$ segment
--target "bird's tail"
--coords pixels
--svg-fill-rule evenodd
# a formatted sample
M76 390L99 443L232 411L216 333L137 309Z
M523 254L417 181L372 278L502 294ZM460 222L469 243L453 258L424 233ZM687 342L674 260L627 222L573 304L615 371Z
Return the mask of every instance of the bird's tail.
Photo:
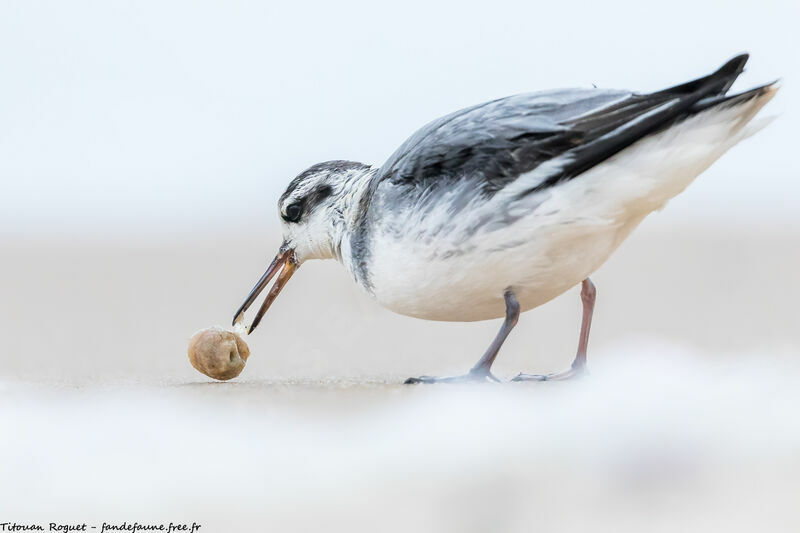
M620 109L611 114L611 118L617 118L618 122L611 121L605 116L599 116L600 125L589 134L594 138L571 151L573 159L562 168L561 174L553 180L576 176L618 153L638 141L656 132L664 130L712 106L725 102L725 94L742 71L750 55L742 54L730 60L714 72L704 77L656 92L644 95L635 95L625 109ZM598 121L597 115L608 115L607 110L580 118L582 122ZM756 97L756 92L748 96L744 93L740 97L745 99ZM539 186L551 184L546 182ZM584 123L584 128L590 127Z

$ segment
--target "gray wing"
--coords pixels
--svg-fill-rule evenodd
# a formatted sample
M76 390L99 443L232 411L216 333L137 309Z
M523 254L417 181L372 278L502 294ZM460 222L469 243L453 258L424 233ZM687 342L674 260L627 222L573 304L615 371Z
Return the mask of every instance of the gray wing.
M424 189L454 180L468 179L475 180L484 192L492 193L522 174L564 151L574 147L582 141L582 133L569 125L569 121L630 98L632 93L625 91L579 89L567 89L511 96L458 111L429 123L410 137L382 166L377 179L411 187Z
M721 98L742 70L748 56L744 55L733 59L711 75L655 93L638 94L627 91L592 89L555 90L507 97L452 113L428 124L413 135L382 166L376 177L376 186L384 183L398 186L407 193L427 194L434 189L457 180L470 180L481 193L489 195L545 162L564 155L569 156L559 170L534 189L539 190L576 176L594 166L643 137L670 125L680 119L708 106L708 101Z

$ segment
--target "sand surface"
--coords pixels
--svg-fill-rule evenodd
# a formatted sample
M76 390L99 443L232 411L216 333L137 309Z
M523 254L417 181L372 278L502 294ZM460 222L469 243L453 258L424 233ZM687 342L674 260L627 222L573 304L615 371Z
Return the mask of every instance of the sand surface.
M150 242L90 242L4 241L0 332L4 341L0 374L0 521L196 521L206 531L798 531L800 491L800 334L796 304L800 299L800 232L663 231L645 227L596 274L598 301L590 348L591 376L579 382L461 387L398 386L408 375L458 373L470 367L496 331L500 321L469 324L432 323L391 315L360 294L335 263L303 265L249 342L253 354L241 377L229 383L215 383L194 371L186 357L186 341L197 328L227 322L269 260L277 240L239 238ZM575 291L525 315L498 360L497 375L559 370L569 364L576 344L580 304Z

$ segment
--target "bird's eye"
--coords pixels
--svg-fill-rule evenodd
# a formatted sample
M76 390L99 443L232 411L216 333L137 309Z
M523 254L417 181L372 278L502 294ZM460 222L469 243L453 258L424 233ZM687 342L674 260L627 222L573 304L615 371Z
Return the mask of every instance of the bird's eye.
M302 214L302 207L300 203L294 203L287 206L285 215L283 215L283 219L289 222L298 222Z

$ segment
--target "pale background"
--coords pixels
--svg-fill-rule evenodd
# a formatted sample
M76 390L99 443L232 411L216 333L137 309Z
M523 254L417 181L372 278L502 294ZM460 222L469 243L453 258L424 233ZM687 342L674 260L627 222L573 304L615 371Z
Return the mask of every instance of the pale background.
M800 265L800 175L796 128L800 98L796 2L676 2L657 6L639 2L348 3L158 2L0 2L0 375L0 521L201 521L206 531L307 530L531 531L536 530L749 530L794 531L800 527L793 506L800 496L798 269ZM291 177L314 162L341 157L379 164L421 124L455 109L508 94L561 86L592 86L654 90L706 74L745 49L753 56L735 90L782 78L782 90L764 111L779 118L767 129L727 154L663 212L652 216L595 275L599 302L590 345L591 378L578 383L511 386L410 388L394 385L410 375L464 372L483 351L500 323L446 324L399 317L379 308L353 286L336 263L304 264L248 343L254 353L240 379L217 385L193 370L184 355L187 338L198 328L228 322L280 243L275 201ZM580 302L574 291L524 316L498 359L497 375L558 370L570 363L578 337Z

